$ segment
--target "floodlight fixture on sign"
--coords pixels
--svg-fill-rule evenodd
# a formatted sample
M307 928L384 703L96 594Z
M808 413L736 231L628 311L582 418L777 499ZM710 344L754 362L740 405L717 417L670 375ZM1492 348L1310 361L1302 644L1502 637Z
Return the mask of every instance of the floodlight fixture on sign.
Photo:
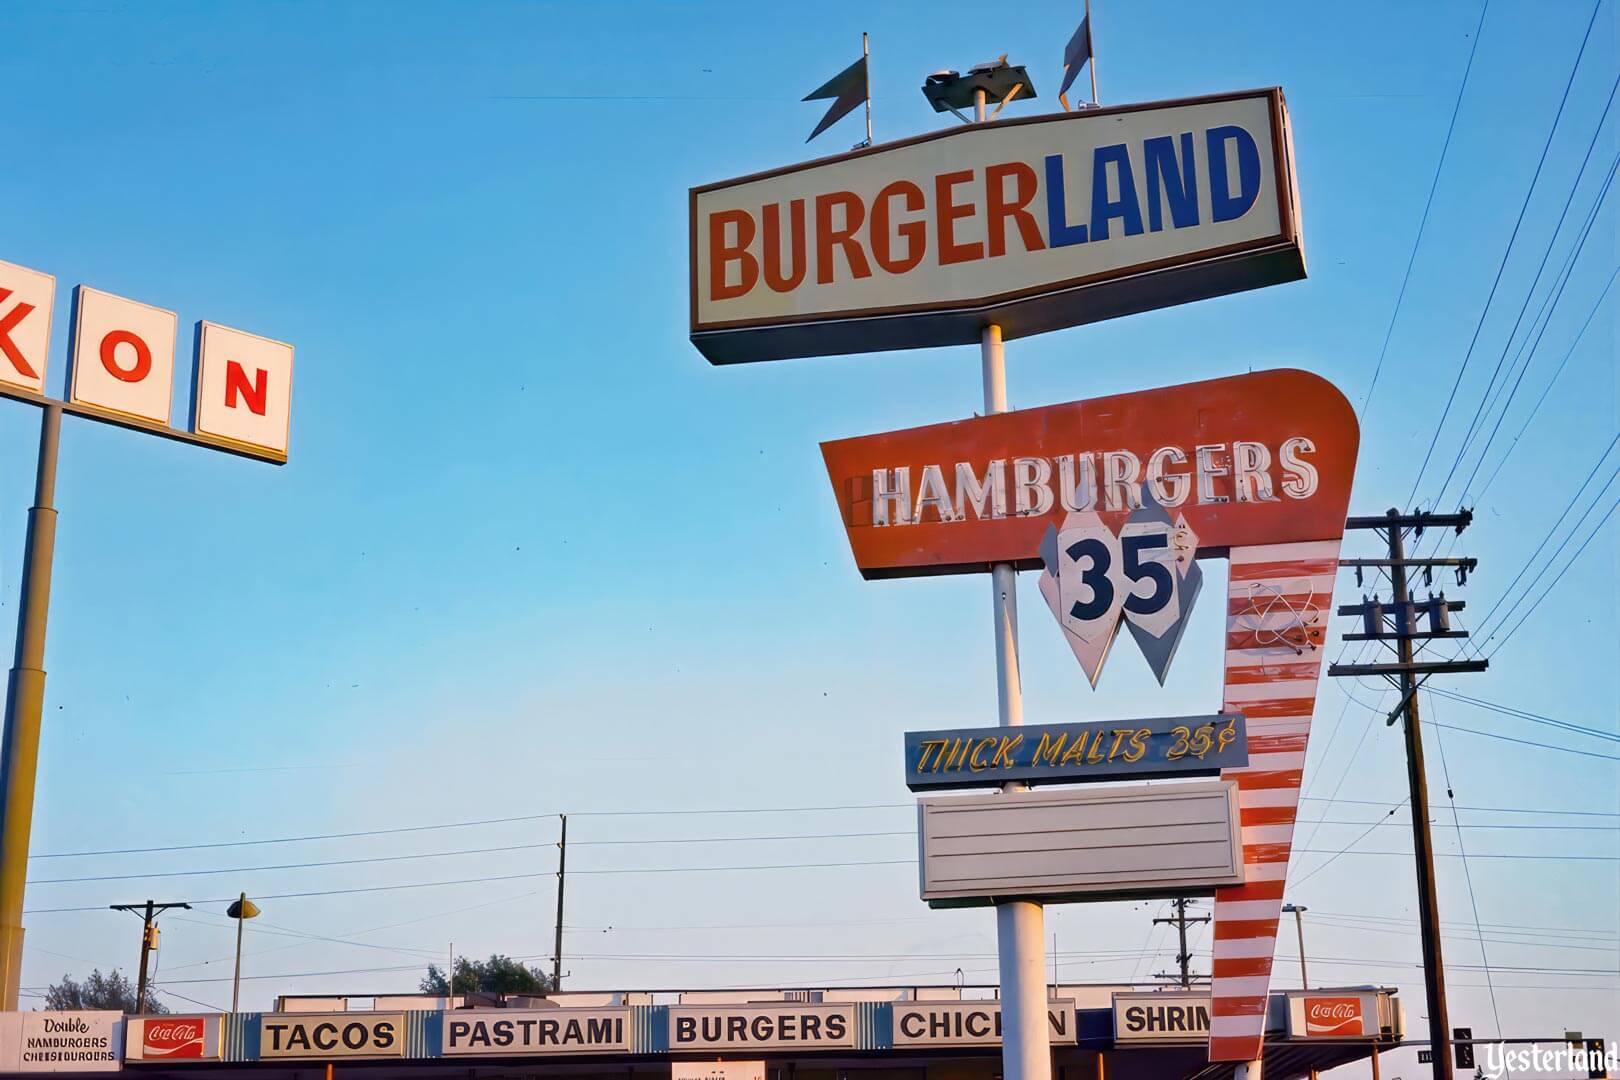
M965 122L971 122L960 110L977 106L982 101L994 101L998 103L991 118L1012 100L1026 100L1035 98L1037 93L1025 67L1008 65L1005 53L995 60L974 66L965 76L951 69L937 71L926 78L922 91L936 112L951 112Z

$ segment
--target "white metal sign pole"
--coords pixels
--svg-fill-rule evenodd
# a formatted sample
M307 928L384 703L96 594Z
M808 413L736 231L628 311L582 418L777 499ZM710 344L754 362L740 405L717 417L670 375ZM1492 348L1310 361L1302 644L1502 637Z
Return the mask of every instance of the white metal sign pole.
M1028 901L1012 901L996 904L998 956L1003 1036L1003 1072L1005 1080L1050 1080L1051 1063L1044 964L1044 921L1042 905ZM1004 727L1023 726L1021 683L1018 655L1016 573L1010 562L991 565L997 670L999 724ZM985 415L1009 412L1001 326L992 323L983 329L981 343ZM985 91L975 91L975 120L985 122ZM1025 783L1013 782L1002 785L1003 792L1028 790Z

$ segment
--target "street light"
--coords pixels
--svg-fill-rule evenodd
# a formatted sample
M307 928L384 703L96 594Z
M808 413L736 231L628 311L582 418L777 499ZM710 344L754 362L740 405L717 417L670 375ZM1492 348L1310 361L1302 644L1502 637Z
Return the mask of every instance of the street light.
M238 926L233 983L232 1008L232 1015L238 1013L243 926L244 920L259 916L260 908L247 898L245 892L241 892L238 900L228 906L227 916L238 921Z
M1309 911L1307 907L1290 904L1284 904L1280 910L1284 913L1292 913L1295 917L1299 948L1299 954L1301 973L1301 986L1303 990L1308 988L1305 948L1302 924L1302 913Z
M1308 989L1308 982L1305 949L1302 924L1302 916L1309 908L1292 904L1284 904L1280 910L1284 913L1292 913L1295 917L1298 940L1302 990ZM1309 1072L1309 1080L1317 1080L1318 1072L1313 1066ZM1374 1065L1375 1073L1377 1066L1376 1059L1377 1051L1375 1045L1374 1052Z

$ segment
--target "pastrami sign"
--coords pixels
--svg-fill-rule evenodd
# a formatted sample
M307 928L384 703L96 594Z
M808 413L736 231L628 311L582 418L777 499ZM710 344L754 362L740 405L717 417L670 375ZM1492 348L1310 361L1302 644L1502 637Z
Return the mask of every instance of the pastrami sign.
M1305 267L1285 104L1279 88L1040 116L951 129L691 190L691 338L714 364L976 342L985 324L998 323L1008 339L1305 277Z
M1072 513L1094 513L1115 533L1143 505L1144 491L1171 516L1184 521L1200 555L1219 555L1234 547L1338 538L1342 534L1358 442L1358 428L1351 406L1331 383L1301 370L1275 370L822 443L823 454L858 568L867 579L985 571L992 562L1039 570L1046 531Z

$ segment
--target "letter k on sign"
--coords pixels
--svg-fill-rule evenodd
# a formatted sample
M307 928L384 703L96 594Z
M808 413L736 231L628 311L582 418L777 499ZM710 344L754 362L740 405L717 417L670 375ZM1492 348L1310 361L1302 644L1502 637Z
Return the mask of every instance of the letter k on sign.
M38 393L42 393L47 364L55 285L55 279L50 275L0 261L0 382Z

